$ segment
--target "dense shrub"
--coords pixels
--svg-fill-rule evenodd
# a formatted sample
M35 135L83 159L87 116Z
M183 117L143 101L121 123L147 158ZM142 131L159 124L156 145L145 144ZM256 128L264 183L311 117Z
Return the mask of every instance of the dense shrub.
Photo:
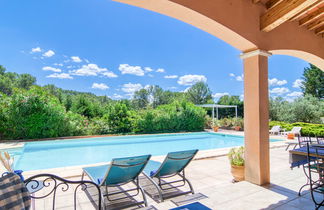
M135 112L129 108L126 104L120 102L110 106L107 114L105 114L103 118L109 128L109 132L114 133L127 133L132 132L134 125L136 119Z
M276 125L280 125L282 129L286 129L284 130L289 131L294 127L302 127L301 134L304 136L324 136L324 124L314 124L301 122L291 123L291 124L289 123L277 121L271 121L269 124L269 129Z
M79 114L78 114L70 111L66 113L66 119L65 119L67 123L65 130L65 134L66 132L68 136L76 136L87 135L91 134L88 129L89 121L87 118Z
M205 123L205 117L206 113L204 109L198 107L191 103L187 102L174 102L167 105L162 105L155 109L151 109L141 112L141 116L138 120L137 124L138 132L147 133L166 132L189 131L199 131L203 130Z
M16 90L11 97L6 98L2 104L2 112L1 116L2 120L1 131L3 136L13 139L28 138L34 138L55 137L68 134L66 132L65 109L57 100L57 99L49 95L38 87L33 87L30 91L20 90Z

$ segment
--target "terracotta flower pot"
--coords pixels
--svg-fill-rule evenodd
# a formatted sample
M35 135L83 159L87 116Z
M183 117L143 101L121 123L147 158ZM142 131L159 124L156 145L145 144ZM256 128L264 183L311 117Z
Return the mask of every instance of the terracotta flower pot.
M236 126L234 127L235 131L240 131L241 129L241 127L240 126Z
M234 176L234 181L239 182L239 181L243 181L245 179L244 174L245 173L244 170L245 170L244 166L239 166L231 165L231 171L233 178Z
M287 135L287 139L294 139L295 135L292 133L290 133Z
M214 132L218 132L219 127L218 126L214 126L213 128Z

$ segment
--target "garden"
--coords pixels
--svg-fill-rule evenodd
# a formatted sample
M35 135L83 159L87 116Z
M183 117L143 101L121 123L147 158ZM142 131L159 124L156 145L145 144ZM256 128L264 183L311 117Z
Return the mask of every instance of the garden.
M19 74L12 72L6 72L5 68L0 65L0 139L29 139L52 138L67 136L99 135L106 134L131 134L185 132L202 131L206 128L210 128L214 125L224 129L244 130L243 102L239 96L222 96L216 103L224 105L238 105L238 118L234 117L233 111L225 109L219 111L219 120L211 120L211 109L206 109L196 106L196 104L214 103L211 91L206 83L199 82L192 86L186 92L172 92L155 85L135 92L131 99L113 100L106 96L97 96L91 93L80 92L69 90L64 90L53 85L40 86L36 84L36 78L29 74ZM324 114L323 87L323 72L318 69L317 73L322 80L315 84L316 88L307 88L308 82L304 84L304 96L291 101L278 97L270 99L270 121L269 126L278 125L287 130L295 126L302 127L302 135L324 136L323 118Z

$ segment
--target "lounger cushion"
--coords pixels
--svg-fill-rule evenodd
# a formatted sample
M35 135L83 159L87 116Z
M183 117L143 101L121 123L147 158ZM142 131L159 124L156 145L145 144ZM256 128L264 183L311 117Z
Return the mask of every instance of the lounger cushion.
M101 180L104 178L107 171L107 169L111 166L108 164L104 165L92 167L89 167L83 168L83 171L86 172L90 179L94 182L98 184L100 184Z

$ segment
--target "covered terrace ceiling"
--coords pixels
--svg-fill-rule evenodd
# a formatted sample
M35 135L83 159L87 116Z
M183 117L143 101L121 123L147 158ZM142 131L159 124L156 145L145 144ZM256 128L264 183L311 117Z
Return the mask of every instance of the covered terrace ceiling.
M267 10L261 15L260 20L260 29L263 31L268 32L272 30L278 26L288 21L297 21L300 27L304 27L313 32L317 35L324 37L324 0L251 0L256 4L262 4Z

